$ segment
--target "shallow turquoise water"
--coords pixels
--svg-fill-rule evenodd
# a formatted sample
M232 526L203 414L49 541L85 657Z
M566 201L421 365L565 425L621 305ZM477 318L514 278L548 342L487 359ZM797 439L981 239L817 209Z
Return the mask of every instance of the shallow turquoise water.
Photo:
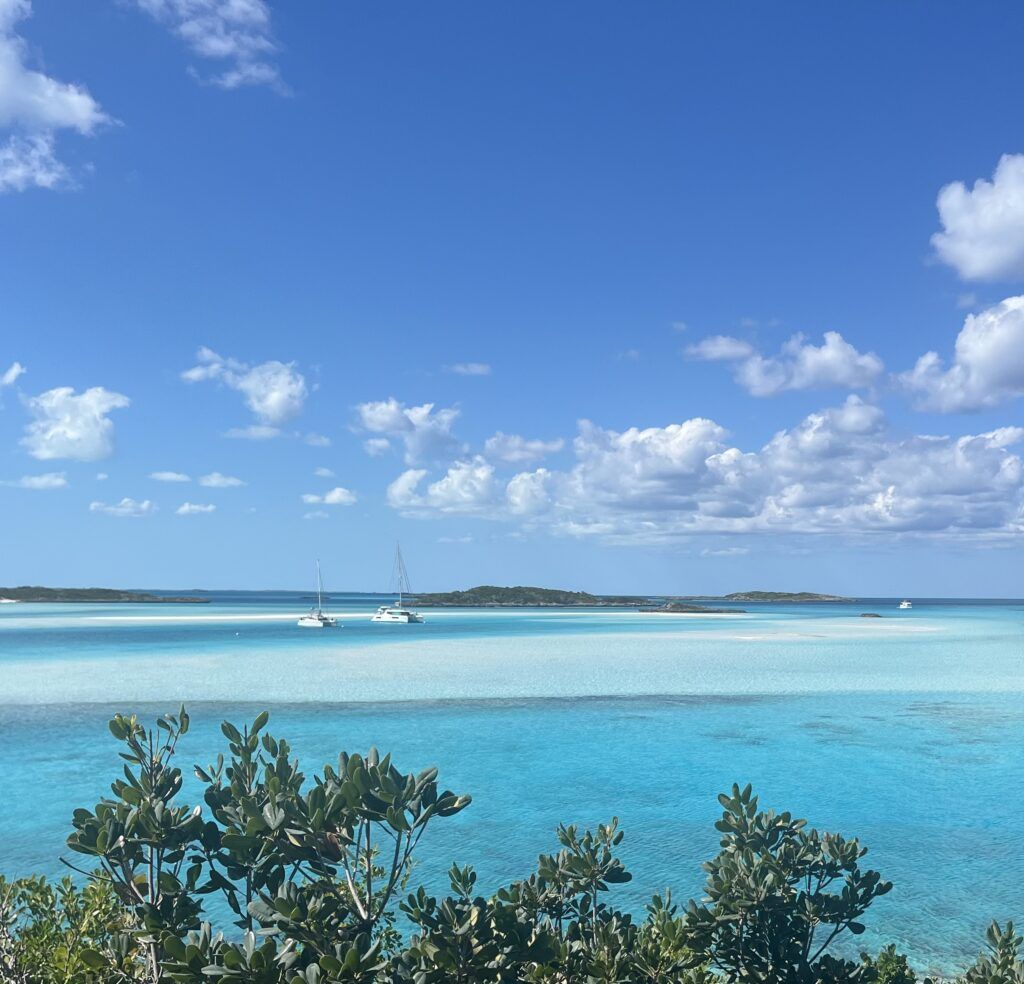
M670 883L681 897L701 891L700 861L715 852L716 793L734 781L754 783L765 805L792 810L820 826L858 836L872 849L867 859L897 886L872 909L865 947L894 940L924 968L949 969L977 950L989 918L1022 918L1024 770L1024 605L923 605L897 615L888 601L846 606L762 606L749 615L685 618L604 612L434 612L423 627L374 627L354 613L371 610L372 598L340 602L346 627L334 633L302 633L286 618L295 600L248 600L192 608L0 605L0 797L0 870L56 872L71 809L97 800L119 766L104 722L113 710L138 709L152 716L188 699L195 724L181 751L184 766L211 758L220 747L219 720L243 720L270 705L273 731L288 736L310 772L341 749L389 748L406 771L438 764L444 783L475 798L460 817L437 825L422 844L419 879L439 887L450 861L473 862L486 889L528 873L539 851L551 849L559 820L595 823L618 813L625 829L624 856L636 879L620 892L623 904L640 910L646 896ZM880 620L856 618L862 609L893 615Z

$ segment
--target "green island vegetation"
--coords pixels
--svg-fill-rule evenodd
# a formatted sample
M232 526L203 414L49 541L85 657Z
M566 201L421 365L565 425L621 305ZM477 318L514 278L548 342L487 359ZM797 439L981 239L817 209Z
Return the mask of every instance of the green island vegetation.
M181 802L183 775L174 762L176 746L191 724L184 707L147 728L134 716L115 715L109 726L125 761L108 794L92 809L75 809L67 846L82 859L83 883L0 879L0 980L7 984L354 984L585 984L740 984L909 984L918 978L894 946L854 960L828 952L837 939L859 936L870 904L893 888L878 872L860 866L867 851L857 840L812 829L788 813L761 809L749 786L721 794L720 853L703 866L707 874L705 898L680 907L668 892L652 898L642 919L617 909L610 900L613 889L631 879L616 851L624 836L615 819L590 831L563 825L557 829L558 850L539 858L536 871L486 897L478 894L474 868L452 865L445 899L409 885L415 850L428 828L465 810L472 800L439 787L436 768L404 775L386 754L345 754L310 778L303 774L288 742L266 733L266 711L244 728L221 724L227 751L194 772L204 789L201 807ZM1021 938L1011 925L991 924L983 954L956 980L962 984L1022 984ZM210 924L211 913L226 913L219 928Z
M732 593L722 596L688 596L683 600L700 600L742 602L851 602L857 600L848 597L808 592L745 591Z
M435 593L421 593L413 595L416 604L437 607L604 607L639 606L652 600L643 596L599 596L580 591L572 591L526 586L505 587L488 585L481 585L466 590Z
M21 602L78 603L100 602L109 603L209 603L209 598L194 596L165 596L143 592L104 588L50 588L38 586L20 586L9 588L0 588L0 598Z

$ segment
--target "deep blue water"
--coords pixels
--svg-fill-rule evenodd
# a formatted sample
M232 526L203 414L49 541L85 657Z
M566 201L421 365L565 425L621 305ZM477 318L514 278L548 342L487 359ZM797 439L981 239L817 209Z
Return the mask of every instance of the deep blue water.
M291 617L298 595L221 598L206 606L0 606L0 870L14 874L40 870L56 875L72 808L97 801L120 768L105 722L114 710L135 710L152 717L187 699L195 722L181 749L182 767L211 759L221 747L220 719L244 720L269 705L272 731L289 738L309 773L343 749L386 748L406 772L437 764L444 784L475 799L460 817L436 823L422 843L416 878L438 889L452 860L476 864L484 890L529 873L538 853L554 848L557 822L597 823L617 813L626 832L622 853L635 881L617 890L624 905L639 910L648 896L670 884L680 899L701 892L700 862L716 852L717 793L733 782L753 782L765 806L791 810L817 825L860 837L870 850L867 860L897 887L870 912L867 949L893 940L923 968L951 969L978 950L989 919L1024 918L1024 788L1024 604L925 604L899 614L890 598L844 606L753 606L745 617L687 618L604 612L430 612L425 626L373 627L363 618L377 598L356 595L335 602L346 625L335 633L301 632ZM871 609L887 615L879 620L858 618Z

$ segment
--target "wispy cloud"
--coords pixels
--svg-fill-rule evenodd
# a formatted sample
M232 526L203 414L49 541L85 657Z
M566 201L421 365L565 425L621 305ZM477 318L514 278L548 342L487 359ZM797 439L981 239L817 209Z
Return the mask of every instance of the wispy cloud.
M89 511L116 517L128 517L137 518L147 516L157 511L157 506L150 500L138 501L129 497L126 497L116 503L109 504L99 501L90 502Z
M445 367L446 371L455 374L466 376L486 376L492 374L492 368L490 364L481 362L459 362Z
M0 388L11 386L27 371L23 365L19 362L15 361L0 377Z
M177 483L183 483L191 481L190 476L184 473L172 471L154 471L148 476L153 480L162 482Z
M212 504L201 504L185 502L175 510L176 515L186 516L212 513L216 510L216 506Z
M16 480L2 481L0 485L33 490L49 490L65 488L68 484L65 472L53 472L38 475L26 476Z
M191 72L197 79L228 89L257 85L268 85L282 92L287 92L275 60L277 45L272 30L270 5L264 0L135 0L138 7L166 26L185 43L193 54L207 61L221 65L213 75L206 76L193 68Z
M219 472L215 472L202 476L198 480L199 485L210 488L226 488L243 486L247 483L236 477L222 474Z
M357 497L355 493L343 487L336 487L323 494L313 493L308 493L301 496L302 501L307 504L316 504L349 506L355 504Z

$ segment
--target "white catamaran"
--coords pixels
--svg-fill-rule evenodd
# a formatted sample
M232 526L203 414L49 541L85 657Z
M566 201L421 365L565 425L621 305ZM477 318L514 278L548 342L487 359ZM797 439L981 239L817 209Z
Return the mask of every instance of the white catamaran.
M316 564L317 598L317 604L315 608L311 608L309 612L298 619L297 624L300 627L323 628L337 626L337 619L324 612L322 599L323 587L319 559Z
M404 595L411 593L407 572L399 545L397 543L394 564L394 577L397 582L398 600L396 605L379 607L371 619L372 622L398 624L421 623L425 620L422 615L405 607L404 602Z

